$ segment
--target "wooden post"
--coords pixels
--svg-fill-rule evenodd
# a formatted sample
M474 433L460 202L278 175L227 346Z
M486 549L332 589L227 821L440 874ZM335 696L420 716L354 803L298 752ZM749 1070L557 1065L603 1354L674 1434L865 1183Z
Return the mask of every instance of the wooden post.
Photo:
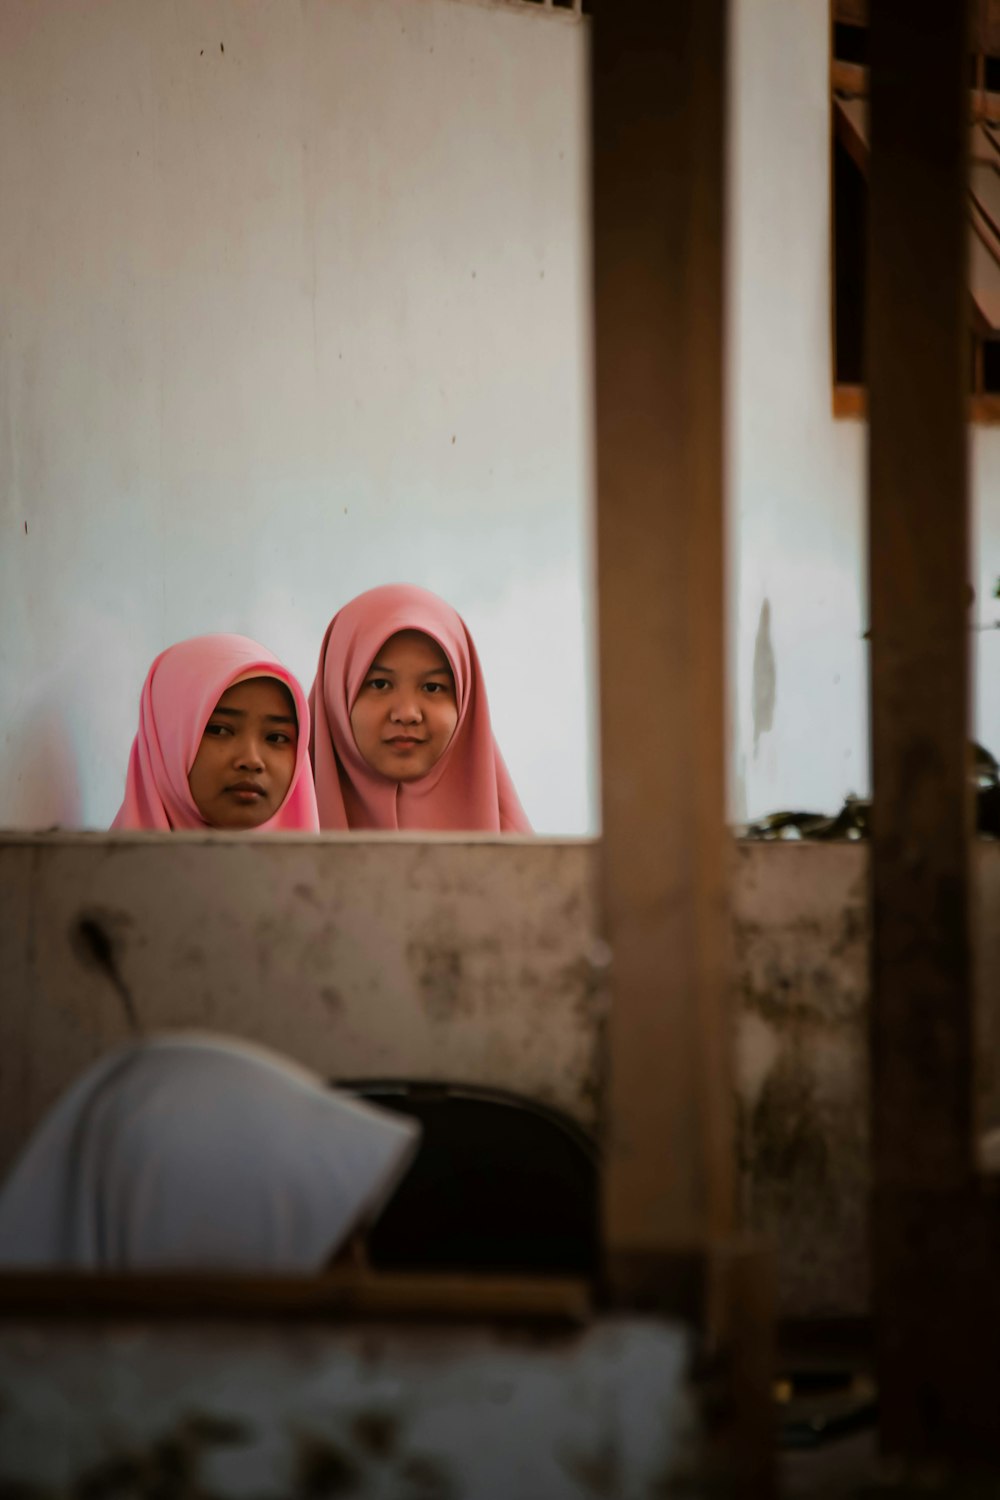
M726 0L606 0L594 17L592 43L599 622L603 809L603 921L613 957L609 1024L604 1233L609 1290L621 1305L678 1312L701 1332L717 1396L712 1448L724 1492L766 1497L773 1491L770 1257L733 1238L732 1025L727 1009L724 652L723 403L723 209L726 73Z
M604 910L613 957L605 1232L611 1283L625 1296L656 1279L664 1254L703 1246L732 1232L733 1170L729 1025L724 1010L724 763L722 413L723 162L725 79L725 0L609 0L595 15L592 52L600 681L602 742Z
M967 777L969 651L966 420L970 363L966 284L966 170L969 69L967 7L963 0L872 0L871 17L870 283L868 301L870 585L873 793L872 892L874 933L872 971L873 1263L884 1449L907 1460L957 1451L975 1424L964 1394L977 1377L969 1335L983 1243L973 1175L973 1043L969 927L970 796Z

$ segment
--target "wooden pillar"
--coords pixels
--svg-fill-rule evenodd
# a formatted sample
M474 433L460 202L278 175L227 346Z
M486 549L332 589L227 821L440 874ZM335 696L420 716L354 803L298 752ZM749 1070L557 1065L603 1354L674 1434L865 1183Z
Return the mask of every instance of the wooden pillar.
M869 520L873 798L872 883L873 925L871 1061L873 1140L873 1288L879 1352L883 1447L910 1460L954 1450L964 1424L962 1391L975 1360L966 1339L981 1246L973 1176L972 1019L969 928L970 796L967 783L969 649L966 418L970 363L966 283L967 19L964 0L871 0L869 374Z
M725 0L609 0L596 11L592 38L599 624L602 756L604 911L612 955L605 1233L611 1284L626 1298L657 1281L666 1254L703 1246L732 1232L731 1035L724 1010L725 792L724 786L722 305Z
M720 1492L769 1497L773 1480L771 1263L768 1254L733 1238L732 1027L727 1008L724 654L723 401L723 213L726 70L725 0L606 0L596 8L592 35L593 169L598 517L598 583L603 808L602 862L604 926L613 956L607 1050L604 1234L609 1290L619 1305L680 1313L700 1334L717 1415L710 1437Z

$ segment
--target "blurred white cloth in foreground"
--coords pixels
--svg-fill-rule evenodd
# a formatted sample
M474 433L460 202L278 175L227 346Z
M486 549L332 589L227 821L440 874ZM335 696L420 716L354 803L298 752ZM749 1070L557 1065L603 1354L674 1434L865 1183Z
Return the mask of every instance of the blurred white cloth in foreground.
M103 1057L59 1100L32 1137L0 1192L0 1267L111 1270L220 1270L306 1273L319 1270L355 1230L367 1226L388 1199L413 1156L420 1130L417 1123L335 1093L306 1069L252 1044L212 1035L173 1034L142 1041Z

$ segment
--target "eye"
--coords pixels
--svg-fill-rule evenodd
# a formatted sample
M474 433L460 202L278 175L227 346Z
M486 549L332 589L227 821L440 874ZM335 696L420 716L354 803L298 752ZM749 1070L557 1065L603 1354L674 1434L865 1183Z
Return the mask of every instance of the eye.
M211 722L205 726L204 736L220 737L227 736L231 733L231 729L228 724L215 722Z
M381 692L390 688L391 684L388 679L381 677L373 677L368 680L366 684L367 687L377 692Z
M423 685L425 691L433 695L447 692L448 690L445 684L434 682L429 682Z
M279 746L290 745L293 743L291 735L280 731L273 731L268 736L269 742Z

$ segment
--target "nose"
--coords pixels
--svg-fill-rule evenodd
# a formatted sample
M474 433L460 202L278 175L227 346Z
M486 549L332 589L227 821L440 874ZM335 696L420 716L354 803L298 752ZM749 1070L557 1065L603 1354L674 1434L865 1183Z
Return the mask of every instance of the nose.
M419 723L422 718L422 712L418 694L415 690L400 689L394 697L390 710L390 721L405 724L412 724Z
M256 735L247 735L239 738L235 748L235 764L238 769L258 773L264 770L265 764L260 743Z

